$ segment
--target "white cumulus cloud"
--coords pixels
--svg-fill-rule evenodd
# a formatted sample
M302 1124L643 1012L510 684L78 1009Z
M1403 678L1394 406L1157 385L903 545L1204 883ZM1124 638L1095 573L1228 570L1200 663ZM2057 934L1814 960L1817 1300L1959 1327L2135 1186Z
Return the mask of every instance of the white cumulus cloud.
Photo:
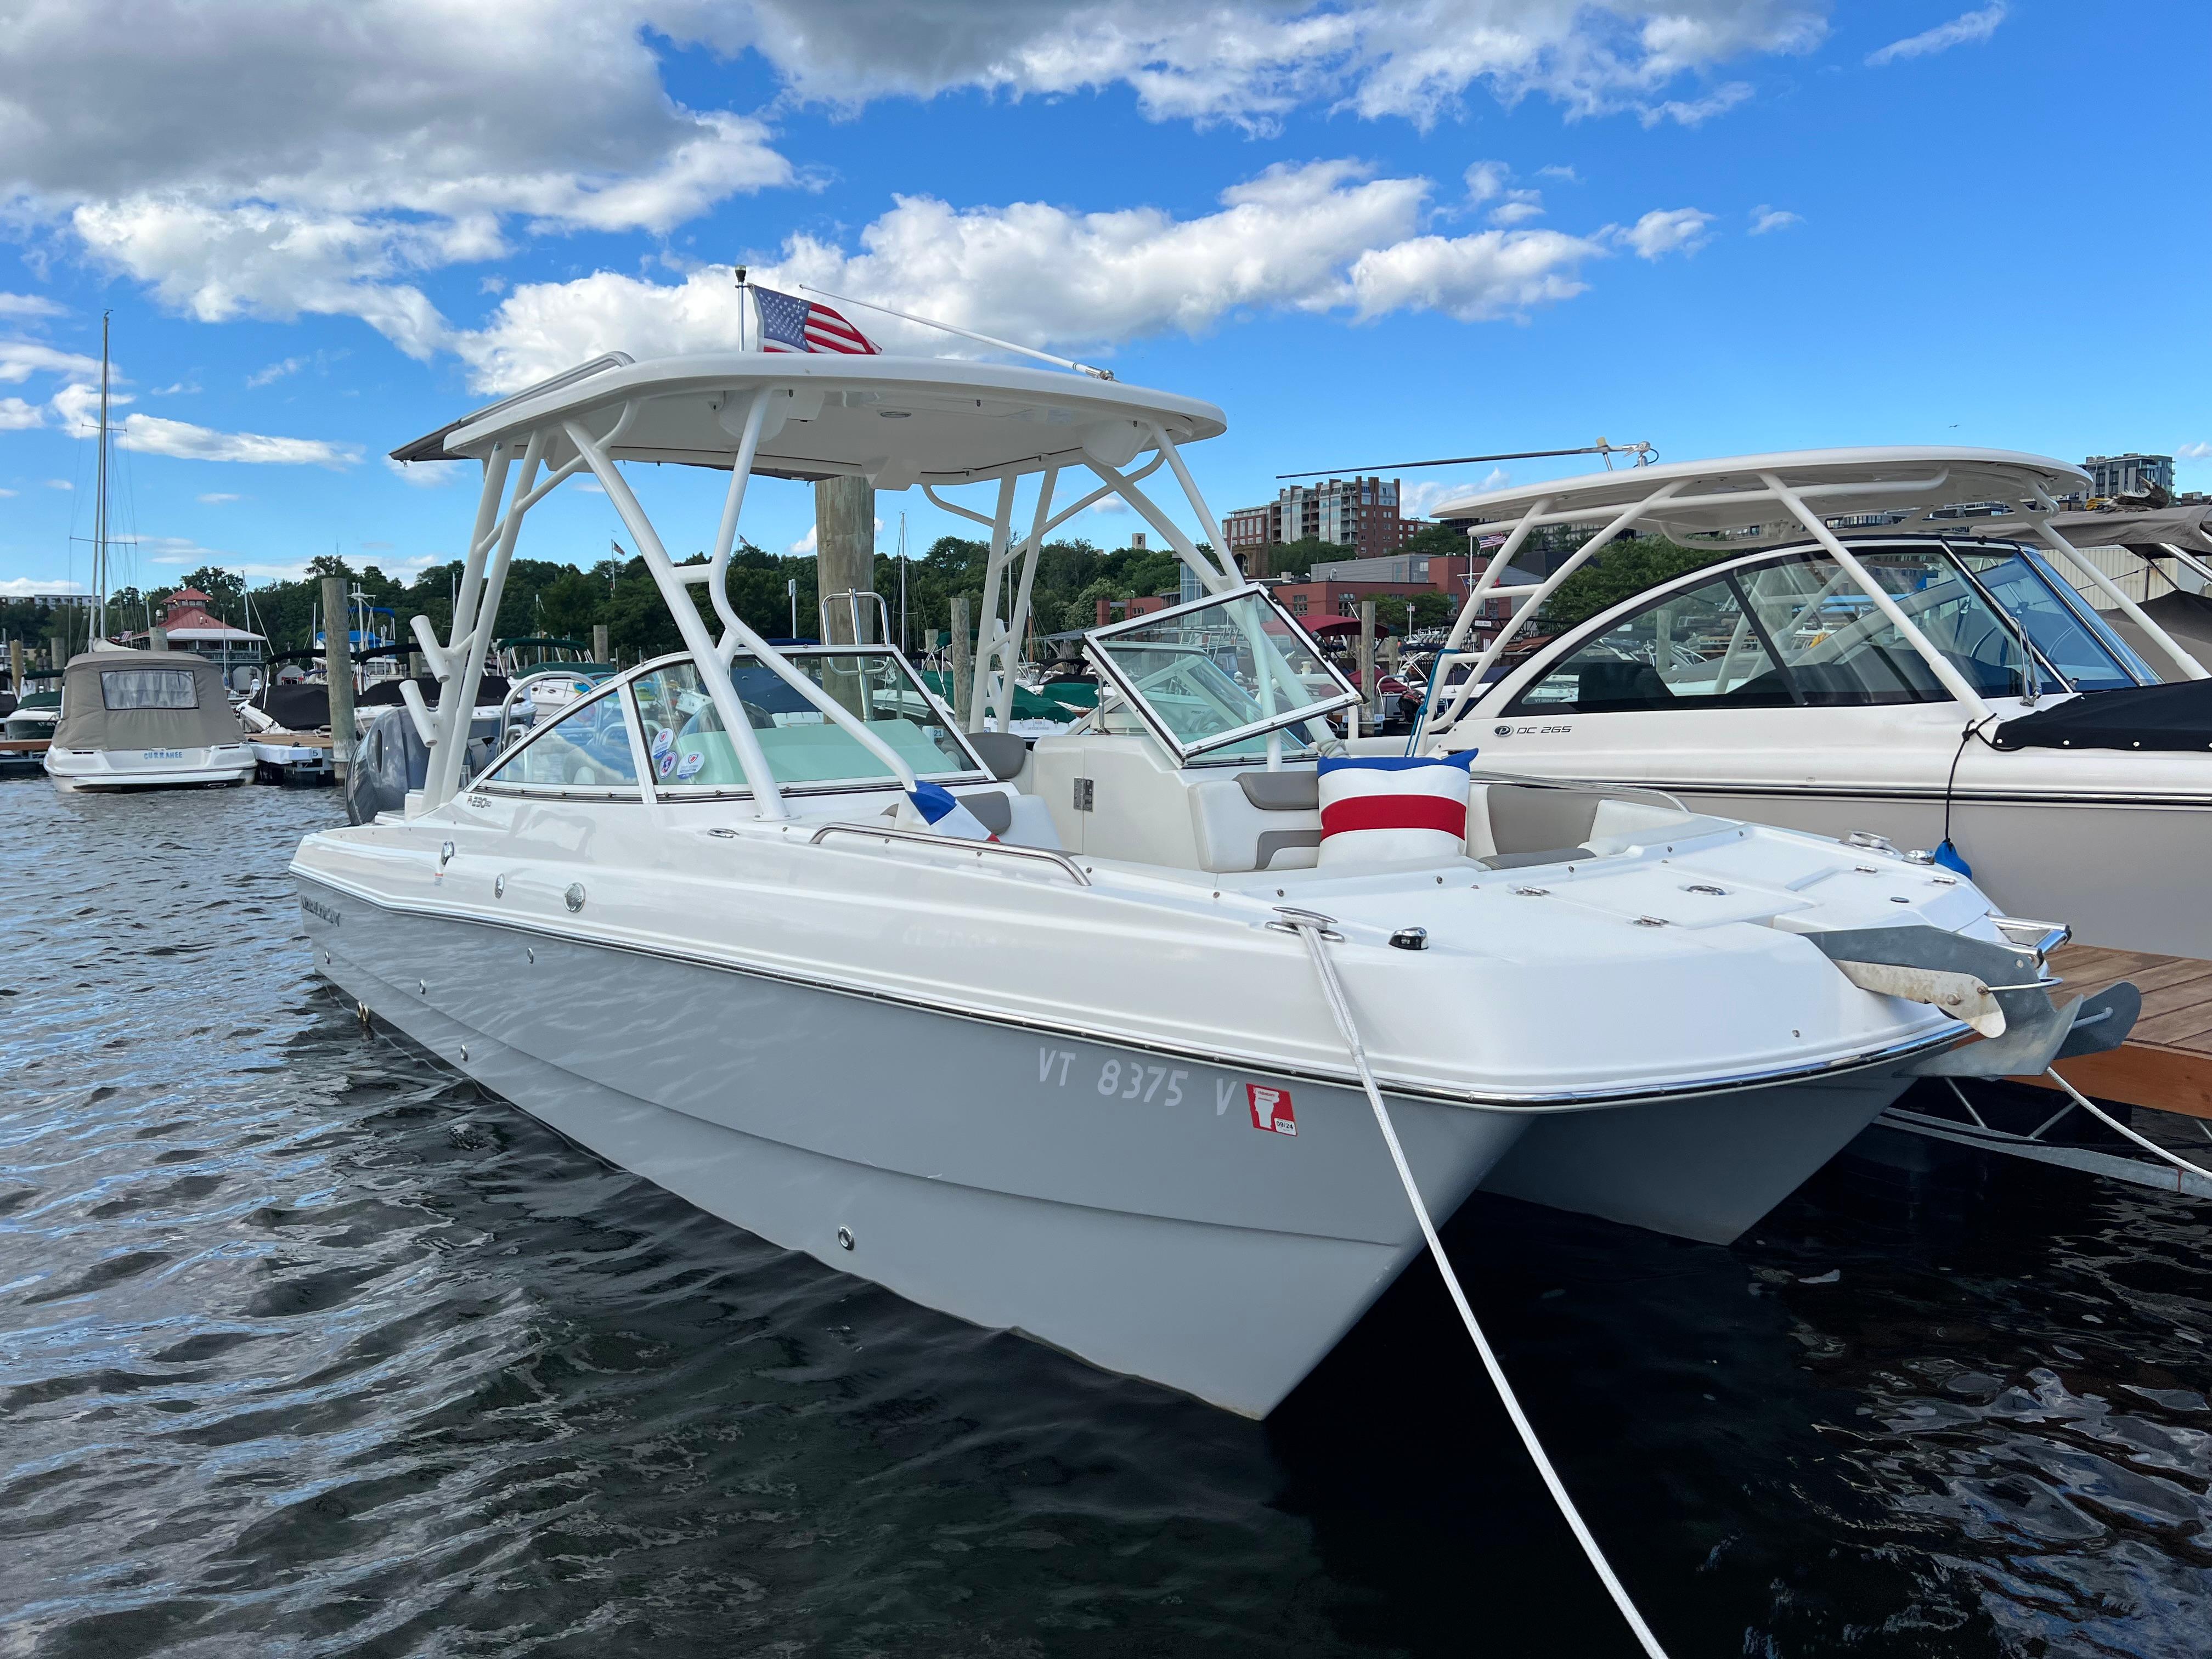
M0 292L0 318L25 319L46 318L63 314L64 307L41 296Z
M2175 453L2177 458L2194 460L2212 459L2212 442L2198 441L2191 441L2177 445Z
M123 449L180 459L278 465L311 465L337 469L349 465L361 459L359 447L320 440L270 436L249 433L228 433L182 422L135 412L125 419L116 443Z
M1802 223L1802 216L1794 212L1773 208L1766 204L1759 204L1751 210L1752 222L1749 234L1758 235Z
M1990 39L2008 14L2007 0L1996 0L1990 4L1916 34L1893 42L1869 54L1865 61L1870 66L1883 66L1899 60L1940 53L1959 45L1978 44Z
M789 240L778 259L752 265L754 278L770 288L805 283L1032 344L1076 350L1167 331L1200 334L1243 310L1346 311L1363 319L1410 307L1436 310L1465 321L1504 316L1581 293L1580 265L1607 253L1600 240L1553 231L1495 229L1459 237L1423 232L1431 185L1425 178L1376 177L1351 161L1274 167L1221 194L1219 210L1182 220L1152 207L1085 213L1042 202L961 209L932 197L905 197L860 231L854 252L805 234ZM613 348L642 357L736 344L739 303L726 268L702 269L672 285L606 270L568 282L522 285L505 297L483 329L453 340L481 389L511 390ZM944 335L866 313L857 320L888 349L942 352L951 343Z
M44 410L17 397L0 398L0 431L28 429L44 424Z
M1706 231L1715 216L1694 208L1656 210L1641 216L1635 223L1619 233L1622 240L1640 258L1654 261L1673 252L1694 253L1707 240Z

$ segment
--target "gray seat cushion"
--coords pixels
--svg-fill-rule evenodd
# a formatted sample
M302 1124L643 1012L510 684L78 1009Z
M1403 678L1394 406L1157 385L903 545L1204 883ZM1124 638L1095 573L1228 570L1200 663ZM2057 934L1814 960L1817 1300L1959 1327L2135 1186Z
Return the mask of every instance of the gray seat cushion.
M1253 770L1238 773L1236 779L1248 801L1257 809L1272 811L1317 811L1319 807L1318 775L1315 769L1275 771Z
M1027 758L1029 746L1025 739L1015 733L981 731L965 733L968 740L996 781L1003 781L1012 780L1019 773Z

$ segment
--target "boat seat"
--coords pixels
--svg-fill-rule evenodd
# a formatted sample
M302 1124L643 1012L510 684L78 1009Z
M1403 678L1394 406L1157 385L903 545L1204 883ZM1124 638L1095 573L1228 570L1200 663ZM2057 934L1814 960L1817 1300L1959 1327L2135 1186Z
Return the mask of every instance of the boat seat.
M1015 793L991 791L963 795L960 801L983 826L1003 842L1064 851L1048 806L1040 799Z

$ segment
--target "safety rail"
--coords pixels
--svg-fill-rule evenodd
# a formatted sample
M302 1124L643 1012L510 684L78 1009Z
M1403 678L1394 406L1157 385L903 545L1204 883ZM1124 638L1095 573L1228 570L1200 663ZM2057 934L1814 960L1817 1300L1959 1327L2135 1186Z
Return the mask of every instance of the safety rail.
M1088 888L1094 884L1084 870L1066 854L1058 851L995 842L976 842L933 833L886 826L834 823L817 830L809 840L809 846L818 846L829 836L842 834L926 845L942 850L971 850L980 858L994 854L1050 864L1069 876L1079 886Z

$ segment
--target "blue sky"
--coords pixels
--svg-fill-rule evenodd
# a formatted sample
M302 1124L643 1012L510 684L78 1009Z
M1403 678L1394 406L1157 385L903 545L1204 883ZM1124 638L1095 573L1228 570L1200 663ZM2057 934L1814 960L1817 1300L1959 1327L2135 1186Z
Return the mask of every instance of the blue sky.
M153 587L204 562L277 575L326 550L398 574L457 553L473 500L459 467L403 480L383 453L495 393L610 347L642 356L726 343L735 326L732 260L1109 363L1122 378L1212 398L1231 427L1191 459L1217 512L1272 496L1278 471L1643 439L1669 459L1830 444L1959 441L2063 456L2133 449L2179 453L2185 487L2212 488L2200 124L2212 7L2154 0L2117 15L2057 1L1808 0L1425 0L1419 4L1000 0L614 0L610 4L216 0L192 7L83 0L12 28L0 63L0 587L42 590L87 577L93 448L81 436L101 310L112 309L121 421L117 580ZM602 497L565 492L533 523L525 551L590 563L619 529ZM768 483L749 501L745 533L777 551L802 543L811 495ZM879 495L887 544L903 510L916 546L956 526L912 492ZM663 524L677 549L711 527L704 478L665 486L698 528ZM1114 546L1135 526L1125 513L1070 526ZM1479 468L1406 474L1437 489L1484 482ZM936 347L854 313L894 348ZM1516 463L1514 482L1583 468Z

